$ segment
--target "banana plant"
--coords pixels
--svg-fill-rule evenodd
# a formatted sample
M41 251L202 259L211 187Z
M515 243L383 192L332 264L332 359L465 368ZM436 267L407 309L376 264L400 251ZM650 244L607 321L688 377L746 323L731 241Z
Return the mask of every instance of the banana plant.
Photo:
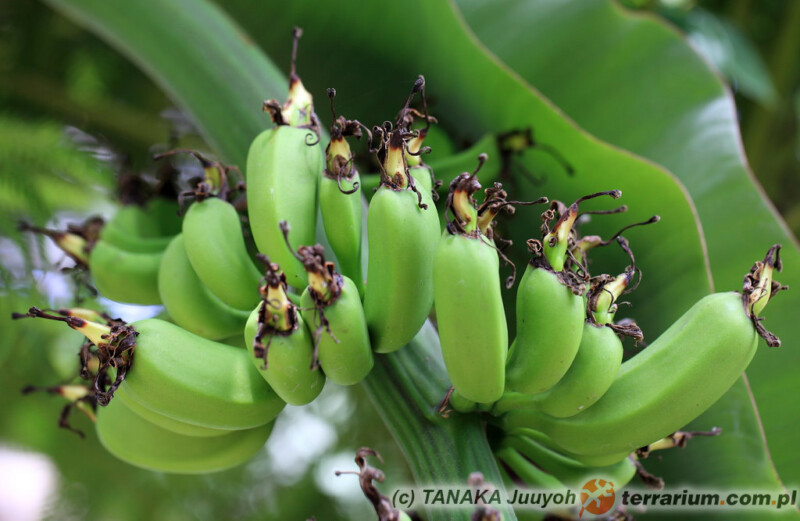
M415 0L401 3L328 3L300 1L279 6L235 0L216 5L207 0L148 0L120 3L97 0L45 0L50 5L93 32L140 66L192 119L206 140L227 163L245 165L250 141L270 124L260 110L263 99L284 97L291 27L303 26L304 82L317 99L323 99L326 87L359 95L341 96L338 109L367 120L384 120L404 97L410 79L425 75L432 113L455 140L473 142L487 133L531 128L537 141L562 151L573 167L570 175L550 156L534 148L517 158L516 172L536 172L535 177L518 174L503 180L522 198L533 199L545 193L561 200L574 200L587 193L620 188L631 213L589 223L584 232L608 235L625 223L660 214L658 227L633 230L627 235L637 246L637 263L648 274L633 301L637 321L653 339L705 294L738 288L738 276L774 242L784 242L785 283L797 285L800 262L797 244L752 179L738 141L738 129L729 91L679 34L658 20L631 15L610 1L460 2ZM792 426L795 418L790 368L796 359L797 329L791 321L800 295L789 292L769 319L769 325L785 342L780 350L761 349L747 374L695 425L699 428L722 427L723 437L663 459L657 469L666 480L711 488L739 485L776 490L800 478ZM434 328L428 323L409 348L378 358L364 386L406 457L414 478L421 483L465 483L468 473L480 470L489 482L502 483L483 428L474 415L441 416L436 408L449 387ZM539 227L535 219L515 219L505 232L519 245ZM454 519L450 513L431 509L427 519ZM611 258L600 257L598 267L613 266ZM504 519L515 519L513 511L504 510ZM747 512L736 512L737 519L750 519ZM687 77L686 85L667 80ZM794 509L786 517L800 519Z

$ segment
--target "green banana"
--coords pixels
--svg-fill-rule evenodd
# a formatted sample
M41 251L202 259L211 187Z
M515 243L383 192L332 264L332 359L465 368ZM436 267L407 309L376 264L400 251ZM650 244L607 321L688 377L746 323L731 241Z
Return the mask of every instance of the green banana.
M145 239L162 238L172 236L180 232L181 224L178 205L173 199L158 197L148 201L142 205L130 204L122 206L107 223L122 231L130 233Z
M545 490L562 490L566 488L564 484L557 478L538 467L524 456L516 449L508 445L501 445L494 453L500 464L506 471L513 481L518 481L527 486Z
M163 251L170 238L180 232L181 226L181 220L178 214L178 206L175 201L162 198L158 198L147 202L144 206L134 205L126 205L119 208L113 216L104 225L100 232L100 237L123 249L131 251L145 253L159 251Z
M104 224L101 218L89 218L80 226L70 225L68 231L56 231L21 223L20 230L31 231L48 236L79 266L88 268L92 275L95 286L107 298L120 302L145 305L156 305L161 303L157 288L157 273L162 253L170 239L171 224L160 219L168 203L152 201L146 209L135 206L122 207L112 220ZM152 215L147 214L152 208Z
M176 326L157 319L147 319L132 324L137 332L135 361L122 385L129 396L144 406L171 418L199 426L218 429L245 429L263 425L273 420L285 405L263 381L253 367L246 352L239 348L211 341L192 334Z
M226 304L236 309L251 309L258 300L258 285L260 278L260 273L251 260L247 251L238 214L232 205L216 196L196 201L190 206L183 220L183 234L186 253L197 276L210 291Z
M314 359L318 361L328 379L340 385L353 385L363 380L373 367L373 356L363 309L356 286L351 279L336 273L333 263L325 261L324 249L320 244L312 247L302 245L296 252L297 258L301 259L307 271L309 285L301 296L300 313L303 319L313 330L315 349ZM288 228L286 234L288 247Z
M582 287L578 286L573 290L566 286L557 274L539 265L529 264L519 283L516 309L517 335L508 354L506 366L506 390L529 394L541 393L554 386L567 372L578 351L583 330L584 303L580 295Z
M212 341L187 332L178 326L159 319L146 319L127 324L115 321L110 325L90 321L74 316L52 315L32 306L26 315L15 314L14 318L32 317L60 321L85 335L96 350L81 355L82 363L87 364L85 357L91 355L97 359L98 367L91 370L94 382L95 401L100 405L105 405L111 401L116 390L123 387L125 395L148 409L182 422L214 429L237 430L261 426L273 420L285 405L275 394L254 369L245 350ZM110 382L110 370L116 378Z
M196 274L186 252L183 236L180 234L173 238L162 257L158 274L158 289L161 300L170 316L175 323L190 332L212 340L223 340L238 334L241 341L241 334L250 312L232 308L223 302L208 290Z
M383 182L371 201L368 212L368 238L369 242L368 279L364 300L364 307L373 347L376 352L387 353L399 349L409 342L422 326L433 304L433 259L440 232L438 217L429 193L418 191L409 173L405 158L406 140L410 134L402 126L391 132L385 132L376 126L381 135ZM415 93L424 89L424 79L420 76L406 104L406 110Z
M568 370L558 383L543 393L530 395L522 393L503 397L493 408L493 414L499 414L512 408L531 408L554 417L568 417L579 413L592 405L601 398L613 381L621 364L623 352L622 344L614 331L607 327L585 321L581 341L577 355ZM515 397L517 402L513 404Z
M292 405L304 405L314 400L322 391L326 377L316 367L312 338L301 315L286 294L286 279L277 264L271 263L267 257L262 255L262 259L267 266L265 284L261 289L263 300L252 312L245 327L245 338L250 359L253 365L280 398ZM266 337L266 345L261 341Z
M534 463L537 467L550 474L566 485L573 488L580 487L590 479L602 478L614 483L616 489L620 489L631 481L636 474L637 468L632 458L625 458L616 464L600 467L588 466L551 448L552 441L546 439L544 435L532 429L521 428L508 432L502 443L515 449L521 454Z
M477 170L472 174L463 173L452 181L446 205L454 216L436 250L433 270L434 300L443 356L448 374L456 391L468 400L480 403L492 403L500 398L504 389L506 355L508 348L508 334L499 278L499 262L497 252L478 228L477 209L472 195L482 187L476 178Z
M746 368L755 353L760 335L772 346L780 345L778 338L765 330L758 317L769 299L782 287L772 280L773 270L780 269L779 244L769 250L764 260L756 263L746 277L743 293L732 292L712 294L699 301L643 351L623 364L614 382L602 398L591 407L577 415L567 418L554 418L536 411L513 411L502 420L507 430L516 426L527 426L543 432L570 454L593 457L617 458L675 432L701 414L726 392Z
M505 396L493 406L493 414L500 414L514 408L532 408L554 417L569 417L585 410L599 400L612 384L622 362L623 348L618 333L634 337L637 341L642 339L641 330L636 326L617 326L612 323L617 306L616 301L631 282L637 268L632 264L624 273L614 278L606 276L596 277L587 296L588 318L584 324L582 336L577 355L566 373L558 383L545 392L532 395L513 393Z
M209 437L220 436L234 431L227 429L219 429L209 428L180 421L155 411L140 403L127 393L127 386L122 386L114 393L115 401L122 401L126 407L144 419L163 429L186 436L199 437Z
M115 224L113 219L105 224L100 233L100 238L104 241L116 247L132 253L159 253L164 251L172 238L171 236L167 237L141 237L131 232L125 231Z
M152 253L137 253L124 250L101 239L93 247L89 255L88 263L93 282L100 294L114 301L133 304L150 305L161 304L158 288L158 269L162 256L162 252Z
M254 139L249 150L246 169L248 214L252 233L259 251L273 259L283 268L290 286L304 287L305 273L301 264L284 248L278 223L285 219L293 228L292 247L315 243L318 179L324 167L322 153L319 144L319 122L313 111L312 98L295 72L296 52L300 32L295 30L290 80L289 94L286 102L282 107L275 99L265 102L264 109L270 112L277 127L263 132Z
M341 275L340 297L324 305L321 313L317 306L322 306L315 296L311 295L311 287L305 290L301 298L301 313L306 323L310 325L320 323L322 313L330 333L320 331L317 349L319 363L327 378L339 385L353 385L362 381L372 369L374 361L362 305L358 295L358 290L352 280Z
M328 241L335 254L343 274L350 278L356 285L360 294L364 291L362 268L362 201L359 174L353 162L354 157L344 136L361 137L361 124L356 121L347 120L342 116L337 118L334 111L334 122L330 130L331 140L326 150L326 167L319 180L319 200L320 212ZM333 112L334 89L328 89L328 94L331 99L331 108Z
M79 226L70 225L67 231L55 230L34 226L24 222L19 225L19 231L27 231L47 236L69 257L73 260L78 268L87 269L92 273L93 281L98 290L109 299L125 303L147 305L155 305L160 304L157 288L157 266L160 261L161 253L133 253L119 248L99 239L99 230L102 225L102 219L91 218Z
M622 194L618 191L596 193L580 198L562 212L552 230L547 227L547 218L553 216L553 208L560 208L556 201L543 216L545 222L542 242L528 241L534 256L526 269L517 291L517 335L509 353L506 371L506 390L530 394L541 393L553 387L566 373L578 353L583 331L584 309L583 291L585 281L569 269L564 269L567 264L567 248L574 223L578 215L578 204L585 200L607 194L617 199Z
M182 435L162 428L146 420L127 407L123 401L113 400L108 406L100 409L97 414L96 430L101 443L114 456L133 465L155 471L184 474L195 474L219 471L242 464L262 449L271 432L272 423L249 429L230 432L216 437L195 437Z

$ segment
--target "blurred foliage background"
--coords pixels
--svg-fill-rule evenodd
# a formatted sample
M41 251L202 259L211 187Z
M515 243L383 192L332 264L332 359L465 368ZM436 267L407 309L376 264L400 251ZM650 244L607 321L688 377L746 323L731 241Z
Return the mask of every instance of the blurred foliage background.
M204 147L203 142L169 100L142 72L104 43L38 1L0 2L0 277L0 470L22 451L47 455L45 459L34 459L31 473L14 477L16 487L52 488L56 499L33 517L8 517L9 521L28 519L304 519L315 514L321 519L364 519L371 515L353 476L333 477L334 469L353 469L352 456L359 445L369 445L384 453L389 484L409 482L409 475L387 429L380 423L362 389L328 388L322 400L304 408L293 408L280 418L276 433L260 456L245 467L206 477L176 477L141 471L116 461L99 446L88 421L76 414L73 422L87 434L86 440L57 427L60 399L42 394L19 399L20 388L30 383L53 385L70 374L80 337L53 324L10 323L9 314L32 305L53 306L71 301L70 273L60 273L71 264L44 241L20 235L15 226L20 218L40 225L69 222L89 213L109 213L115 190L114 174L153 170L151 157L154 146ZM724 76L734 91L747 155L762 185L795 234L800 234L800 1L792 0L626 0L621 3L631 9L654 12L687 33L693 44ZM248 16L243 3L235 3L234 19ZM51 484L41 476L57 476Z

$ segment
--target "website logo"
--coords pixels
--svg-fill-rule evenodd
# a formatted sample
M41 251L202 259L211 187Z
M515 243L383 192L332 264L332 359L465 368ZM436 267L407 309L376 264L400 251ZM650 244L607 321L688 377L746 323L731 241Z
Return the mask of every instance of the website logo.
M615 491L613 482L607 481L603 479L592 479L582 486L580 495L581 507L579 518L582 517L585 511L595 515L601 515L607 513L613 508L615 501Z

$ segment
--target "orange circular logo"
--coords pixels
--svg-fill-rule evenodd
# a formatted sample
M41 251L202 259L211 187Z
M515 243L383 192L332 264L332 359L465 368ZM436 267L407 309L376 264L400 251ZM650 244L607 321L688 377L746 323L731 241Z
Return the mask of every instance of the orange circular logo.
M615 492L613 482L608 481L601 479L591 479L583 486L580 494L581 506L579 517L582 517L584 511L597 515L605 514L613 508L615 501Z

